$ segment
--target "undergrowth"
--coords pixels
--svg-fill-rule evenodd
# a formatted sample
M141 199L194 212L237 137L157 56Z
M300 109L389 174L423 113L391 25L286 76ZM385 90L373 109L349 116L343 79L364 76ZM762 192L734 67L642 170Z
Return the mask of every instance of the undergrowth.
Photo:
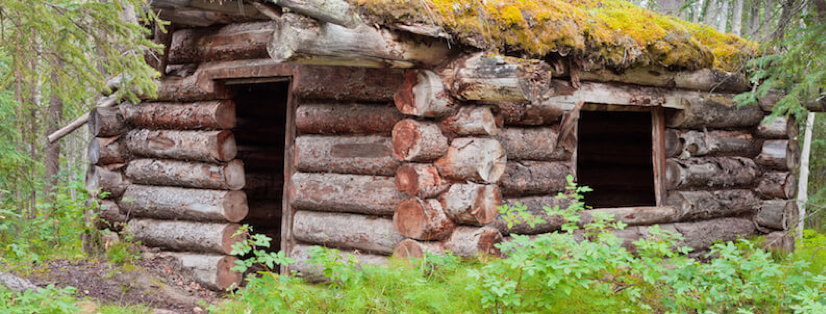
M623 224L606 215L595 215L591 222L580 224L579 211L583 209L582 194L588 188L575 186L569 177L568 193L558 196L576 198L570 208L544 208L549 216L560 215L568 221L562 232L535 236L518 236L498 245L507 258L484 256L468 259L457 258L448 252L443 255L429 255L419 260L393 259L385 267L361 264L358 256L345 255L334 249L314 248L306 269L314 270L310 276L300 277L264 272L248 276L247 286L235 294L228 303L210 309L216 313L790 313L826 313L824 255L819 248L826 245L826 236L810 233L800 242L796 254L773 255L764 251L747 239L714 244L704 257L712 258L708 263L687 257L688 248L675 246L683 236L652 226L649 237L633 242L636 251L631 252L608 230L625 228ZM253 257L239 262L238 267L242 270L256 263L288 264L295 262L279 254L252 253L269 244L260 235L236 245L236 253ZM526 215L524 206L516 205L499 209L513 223L534 223L543 218Z

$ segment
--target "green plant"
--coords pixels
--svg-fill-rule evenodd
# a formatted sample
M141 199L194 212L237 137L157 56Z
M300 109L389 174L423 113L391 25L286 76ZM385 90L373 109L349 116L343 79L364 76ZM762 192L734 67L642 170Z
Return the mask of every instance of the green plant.
M57 288L53 285L49 285L48 287L39 289L39 291L26 290L20 293L13 292L0 288L0 313L17 314L66 314L75 313L80 310L75 304L75 300L71 297L77 290L71 287L61 288Z
M232 245L231 255L242 257L242 259L236 260L236 265L231 269L240 272L244 272L251 267L256 264L266 267L266 269L272 271L276 265L287 265L294 262L292 258L287 258L283 251L275 252L269 252L263 249L270 247L272 239L266 235L260 234L253 234L251 226L244 224L232 236L242 239Z

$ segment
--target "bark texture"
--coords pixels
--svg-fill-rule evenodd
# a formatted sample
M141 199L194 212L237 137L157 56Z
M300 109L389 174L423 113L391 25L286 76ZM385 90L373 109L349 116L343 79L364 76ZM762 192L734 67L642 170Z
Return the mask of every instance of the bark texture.
M169 51L169 63L177 64L219 60L231 60L263 58L267 56L267 45L271 38L273 32L276 28L276 21L265 21L261 22L240 23L204 28L181 29L173 33L172 40Z
M523 128L504 128L495 138L499 140L505 149L509 160L553 160L555 157L555 152L557 145L557 131L549 127Z
M304 133L327 134L362 134L367 133L390 134L396 123L402 120L404 116L394 107L386 105L348 104L301 104L295 114L295 121L297 130Z
M667 203L673 206L677 209L678 221L692 220L734 216L745 213L753 212L760 206L760 199L750 190L735 189L733 190L703 191L671 191L668 195Z
M245 218L249 211L246 195L241 191L231 191L196 189L189 189L173 187L138 185L130 185L119 204L123 211L131 216L162 219L225 222L238 222Z
M395 230L392 220L388 218L351 214L304 211L300 210L294 213L293 232L295 239L304 242L341 248L363 250L388 255L392 253L394 246L405 238Z
M236 126L236 119L235 104L230 100L222 100L220 101L210 101L186 103L150 102L134 105L126 103L121 106L121 111L126 121L135 127L153 129L168 129L185 130L208 129L230 129Z
M550 66L542 61L525 61L515 58L496 55L492 56L486 53L476 53L466 58L460 59L454 65L455 72L453 77L452 92L458 98L464 100L487 101L526 101L537 103L544 99L549 94L552 76Z
M126 128L126 124L124 122L124 118L119 111L119 107L95 107L90 114L88 124L89 130L92 135L98 137L109 137L122 134Z
M126 175L132 182L150 185L173 186L208 189L229 190L239 190L245 186L245 180L244 165L242 161L235 159L223 164L199 163L173 160L151 159L139 159L130 161L126 170Z
M685 131L679 133L679 138L682 144L682 148L681 157L696 156L725 156L730 155L750 157L756 156L760 150L760 141L755 140L751 134L738 131L710 131L706 132L696 131Z
M759 106L748 106L738 107L734 104L729 95L723 96L712 95L712 96L703 95L697 97L683 98L683 106L685 109L676 111L666 115L666 126L670 127L687 128L726 128L749 127L758 125L763 118L763 113Z
M209 162L215 162L228 161L234 158L237 152L234 136L231 131L183 131L138 129L129 132L125 139L127 147L131 153L146 157L163 158Z
M236 224L191 222L183 221L173 221L146 219L131 219L128 224L128 233L133 236L135 241L139 241L144 245L179 251L213 253L228 255L232 250L231 245L242 239L231 237L240 227Z
M570 163L564 162L519 161L511 161L506 164L507 166L500 183L502 193L506 196L550 195L563 191L567 185L566 176L573 173Z
M780 230L789 230L789 228L795 226L797 222L797 207L794 201L784 200L766 200L761 203L756 215L755 216L755 221L759 227Z
M231 287L236 287L241 284L242 278L242 273L230 269L235 265L236 257L223 255L214 255L187 253L167 252L166 254L176 259L186 274L194 281L207 288L217 291L223 291Z
M797 184L795 176L788 172L781 172L773 171L764 173L758 185L757 190L764 198L792 199L796 196Z
M97 137L90 140L87 150L87 155L90 164L101 165L113 164L126 162L128 155L127 151L123 144L122 136L114 136L106 138Z
M400 202L407 197L396 189L393 179L388 177L359 176L353 175L295 173L292 179L291 199L292 205L295 209L340 212L350 212L377 215L392 215Z
M304 135L296 138L295 143L296 170L307 172L326 172L346 174L376 175L393 176L399 166L399 162L393 155L392 141L390 137L376 136L334 136Z
M683 160L673 159L668 159L666 163L666 181L668 189L678 189L690 187L739 187L752 185L756 180L760 172L759 168L751 159L739 157L707 157L705 158L692 158Z
M499 133L499 128L503 123L503 119L497 107L487 106L462 106L451 116L442 121L445 128L455 134L462 135L494 135Z
M427 198L434 197L443 192L449 187L449 183L441 178L436 167L431 164L425 164L409 163L401 166L396 172L395 181L396 188L404 193L422 198Z

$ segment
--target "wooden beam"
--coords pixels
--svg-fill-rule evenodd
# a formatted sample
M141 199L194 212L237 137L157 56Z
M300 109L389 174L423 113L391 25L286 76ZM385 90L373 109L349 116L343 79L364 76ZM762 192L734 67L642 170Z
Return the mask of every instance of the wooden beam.
M361 19L346 0L272 0L277 5L289 9L293 11L313 18L322 22L330 23L349 28L355 28L361 24Z
M703 69L695 71L680 71L676 72L667 70L659 67L638 67L626 70L622 73L618 74L607 70L580 73L580 80L587 81L617 82L649 86L686 89L713 92L730 92L737 93L744 92L749 90L749 83L742 74L725 72L711 69Z

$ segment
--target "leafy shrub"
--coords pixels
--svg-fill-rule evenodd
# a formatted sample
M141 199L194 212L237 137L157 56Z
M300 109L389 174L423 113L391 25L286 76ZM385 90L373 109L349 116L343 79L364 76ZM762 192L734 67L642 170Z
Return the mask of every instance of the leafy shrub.
M75 304L75 300L71 297L77 290L71 287L63 288L57 288L53 285L49 285L48 287L40 289L36 292L31 290L27 290L21 293L12 292L4 289L0 285L0 313L9 314L64 314L75 313L80 310Z

